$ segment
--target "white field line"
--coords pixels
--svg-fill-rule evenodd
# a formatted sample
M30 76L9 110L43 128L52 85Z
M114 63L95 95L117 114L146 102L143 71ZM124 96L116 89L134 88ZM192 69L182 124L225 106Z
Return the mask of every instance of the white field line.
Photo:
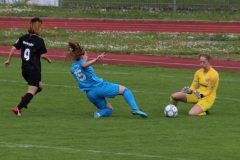
M45 83L42 85L53 87L60 87L69 88L73 88L78 89L78 86L71 86L65 85L49 84L45 84ZM162 92L156 92L158 93L154 92L143 91L137 90L132 90L130 91L139 93L143 92L141 93L154 94L161 94L166 95L170 93ZM26 84L26 82L13 80L1 79L0 80L0 81L5 82L19 83ZM222 99L233 101L240 101L240 99L234 98L230 98L226 97L222 98L218 97L216 98L219 99L217 98Z
M143 63L160 64L171 65L175 65L190 66L199 66L198 64L194 64L178 63L174 63L160 62L146 61L130 60L113 59L109 59L105 58L103 60L109 61L113 61L128 62L132 62ZM224 66L212 65L213 68L225 68L234 69L232 68L240 69L240 67L232 67Z
M70 71L64 71L62 72L43 72L41 73L48 74L69 74L70 76ZM120 74L125 75L129 75L132 73L116 72L99 72L97 73L112 74ZM235 82L239 82L240 80L236 79L219 79L219 81ZM160 77L162 77L175 78L175 76L165 75L159 74ZM180 78L184 78L193 79L193 77L177 77ZM17 73L21 73L21 71L16 71L18 72L14 72ZM4 73L6 72L0 71L0 73Z
M158 64L163 64L173 66L171 65L176 65L180 66L178 65L187 66L199 66L198 64L194 64L178 63L174 63L160 62L146 61L130 60L115 59L111 59L105 58L101 61L109 61L124 62L132 62L137 63ZM226 66L212 65L212 67L217 68L223 68L227 69L225 68L234 69L240 69L240 67L232 67ZM54 57L63 58L64 60L65 56L53 55L47 55L50 57ZM2 52L4 51L0 52L1 53L5 53L5 54L9 52ZM14 53L17 54L21 54L19 53ZM92 59L94 58L90 58L88 59Z
M166 157L158 155L152 155L136 153L132 153L116 152L102 151L98 150L94 150L88 149L90 150L77 149L65 147L55 147L38 145L26 144L20 144L5 142L1 142L0 147L5 148L34 148L49 149L62 150L66 151L79 152L87 152L91 153L106 154L120 155L129 156L141 157L156 158L172 159L181 160L192 160L194 159L178 158L174 158Z
M125 75L130 74L130 73L117 72L105 72L105 74L124 74L122 75L127 74Z
M99 72L97 73L111 74L116 75L114 74L118 75L116 74L123 75L129 75L132 73L117 72ZM69 75L71 74L70 71L66 71L61 72L43 72L41 73L48 74L69 74ZM236 79L219 79L219 81L235 82L239 82L240 80ZM162 77L175 78L175 76L165 75L163 75L159 74L160 77ZM193 77L177 77L180 78L184 78L193 79ZM18 72L14 72L17 73L21 73L21 71L16 71ZM0 73L4 73L6 72L0 71Z
M46 84L44 83L43 85L54 87L58 87L71 88L79 88L76 86L72 86L64 85L50 84ZM26 84L26 82L22 81L10 80L4 79L0 79L0 81L5 82L19 83Z

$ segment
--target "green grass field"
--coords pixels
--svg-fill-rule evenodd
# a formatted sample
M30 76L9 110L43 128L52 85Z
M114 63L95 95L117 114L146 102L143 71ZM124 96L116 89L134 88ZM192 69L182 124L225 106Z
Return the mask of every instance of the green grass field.
M74 3L67 3L73 6L71 7L63 8L34 6L21 4L19 5L12 5L0 4L0 17L29 17L38 16L44 18L73 18L94 19L98 18L105 19L122 19L126 20L131 19L145 20L164 21L213 21L217 22L221 21L230 22L239 22L240 18L240 13L238 8L240 1L234 0L228 1L224 0L212 1L208 4L209 0L196 0L194 5L193 1L185 0L181 1L177 0L178 3L177 8L186 8L192 9L196 7L199 7L198 4L204 4L200 7L200 11L184 11L172 12L152 11L130 10L127 11L122 9L118 10L110 10L100 9L102 4L90 3L80 3L82 2ZM78 6L82 4L86 6L79 10ZM167 6L171 11L172 5L166 4L164 8ZM124 6L130 7L133 5L129 3L128 5L124 4ZM102 3L107 7L113 7L105 3ZM225 6L223 10L219 9L222 5ZM172 3L174 0L168 0L168 3ZM123 6L119 3L115 4L120 7ZM186 3L190 3L190 6L185 6ZM154 7L160 7L153 3ZM88 8L97 7L93 10ZM212 7L217 7L218 9L212 9ZM131 2L136 4L136 1ZM67 4L63 4L64 7ZM145 7L140 5L139 7ZM224 9L228 8L228 10ZM164 3L163 1L160 2Z
M45 43L48 48L53 49L67 49L67 42L72 41L82 41L80 42L88 51L99 52L113 53L120 54L124 53L131 54L147 54L164 56L165 55L174 57L195 58L197 57L197 55L203 52L207 52L212 55L213 59L224 60L229 60L240 61L240 34L213 34L191 33L182 34L180 33L165 33L143 32L109 32L79 31L75 31L59 29L44 29L40 36L44 38ZM27 33L25 29L4 29L0 31L0 45L11 46L14 44L17 38Z
M239 84L240 74L233 72L219 72L220 80L217 98L215 104L210 110L210 115L202 117L196 117L188 116L187 114L192 105L188 104L180 103L178 107L179 113L176 118L168 118L164 116L163 111L164 107L169 103L169 98L170 94L181 89L184 85L190 85L194 74L195 70L186 70L170 69L154 67L128 66L119 65L115 66L107 65L94 65L96 74L108 81L118 83L131 89L140 108L150 116L145 119L140 117L131 115L131 110L125 102L122 96L118 96L113 99L108 99L114 108L114 112L110 117L106 118L94 119L92 112L96 109L87 99L84 93L80 92L74 79L69 71L71 62L64 62L54 61L51 65L44 61L42 63L42 80L44 84L44 88L42 92L35 96L31 102L28 109L23 109L22 117L16 116L12 113L12 108L19 103L21 95L27 91L27 85L21 76L20 67L21 59L13 58L10 67L6 68L3 65L7 57L0 57L1 69L0 85L1 91L0 134L0 159L7 160L63 160L70 159L77 160L81 159L114 160L128 159L135 160L155 159L168 160L235 160L239 159L240 155L239 151L240 147L239 136L240 131L239 102Z
M83 0L66 0L59 6L66 7L73 7L71 8L78 7L82 7L89 8L91 7L92 9L97 8L113 8L117 9L121 7L128 8L132 8L137 9L141 7L143 8L150 7L158 8L158 7L166 9L168 9L172 8L174 4L174 0L87 0L89 1ZM207 9L231 8L239 8L240 2L237 0L210 0L212 1L206 0L176 0L175 2L176 4L176 8L180 8L197 9L201 8L202 10Z

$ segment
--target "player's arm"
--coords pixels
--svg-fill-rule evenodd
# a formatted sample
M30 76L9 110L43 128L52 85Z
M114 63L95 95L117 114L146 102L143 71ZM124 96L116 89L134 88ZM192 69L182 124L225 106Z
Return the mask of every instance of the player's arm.
M197 87L199 82L198 81L198 71L196 71L194 75L194 78L192 83L190 87L188 86L183 87L181 91L181 92L185 93L190 94L195 90L196 90Z
M190 89L192 89L194 94L195 94L198 99L200 99L204 97L204 95L200 93L197 89L197 88L199 84L199 76L200 72L199 74L200 71L199 70L195 73L194 78L194 79L191 85Z
M86 62L87 63L82 64L83 69L84 68L88 68L87 67L92 65L94 63L100 60L105 57L105 54L103 53L99 55L98 54L97 58L91 60Z
M51 63L51 59L45 54L41 54L41 58L48 61L48 63Z
M190 87L190 89L194 91L195 90L197 89L199 82L199 75L198 77L199 71L198 71L196 72L195 72L193 81Z
M8 60L3 64L7 67L10 65L11 59L14 53L17 49L13 46L10 51L8 58Z

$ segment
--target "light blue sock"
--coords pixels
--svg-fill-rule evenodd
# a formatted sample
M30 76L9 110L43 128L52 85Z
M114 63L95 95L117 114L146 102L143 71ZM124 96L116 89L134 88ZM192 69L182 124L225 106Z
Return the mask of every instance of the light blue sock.
M105 108L98 111L98 112L100 115L100 117L105 117L109 116L113 113L113 109L109 108Z
M125 100L128 104L133 110L139 110L139 109L136 103L133 95L131 91L127 88L126 87L123 93L124 98Z

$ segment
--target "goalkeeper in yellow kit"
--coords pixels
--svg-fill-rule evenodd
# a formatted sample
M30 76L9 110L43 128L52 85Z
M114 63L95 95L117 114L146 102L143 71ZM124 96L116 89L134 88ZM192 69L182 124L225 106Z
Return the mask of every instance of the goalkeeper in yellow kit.
M216 96L216 92L218 87L219 81L219 76L217 71L210 66L211 55L204 53L199 55L198 59L200 60L200 64L201 68L195 72L194 79L190 87L187 86L183 88L180 92L173 93L170 98L170 103L176 105L177 107L178 101L179 101L187 103L191 103L195 104L191 109L188 114L194 116L199 115L204 115L209 114L209 110L213 104L215 100Z

